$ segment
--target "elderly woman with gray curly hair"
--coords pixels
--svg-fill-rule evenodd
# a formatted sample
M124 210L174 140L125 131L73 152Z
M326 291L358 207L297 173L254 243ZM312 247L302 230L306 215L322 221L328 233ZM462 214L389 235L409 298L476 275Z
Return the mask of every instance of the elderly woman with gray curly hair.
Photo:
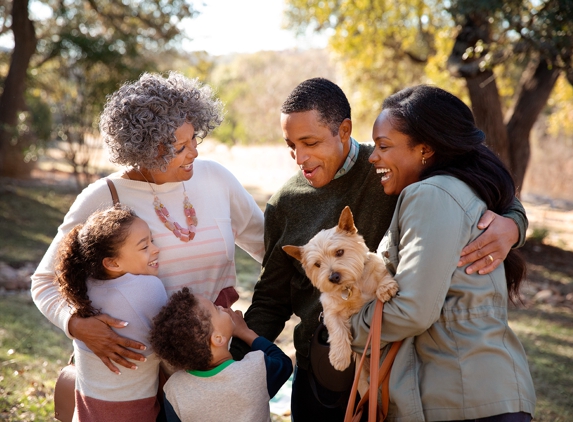
M136 365L128 360L143 361L145 356L130 349L145 350L143 343L120 336L110 328L121 329L129 323L104 314L88 318L79 318L68 306L55 287L54 258L59 245L65 234L95 211L112 205L114 192L120 203L132 208L150 227L154 243L160 250L158 260L148 263L159 267L158 275L170 295L185 286L227 308L237 299L234 254L236 244L260 262L264 251L263 236L263 214L251 196L231 173L216 162L198 159L197 143L222 122L222 105L209 87L172 71L167 77L144 73L137 82L127 83L109 97L101 115L100 130L111 155L111 161L126 168L91 184L78 196L68 212L53 241L32 278L32 293L35 304L46 317L69 336L81 340L112 371L120 373L116 365L136 369Z

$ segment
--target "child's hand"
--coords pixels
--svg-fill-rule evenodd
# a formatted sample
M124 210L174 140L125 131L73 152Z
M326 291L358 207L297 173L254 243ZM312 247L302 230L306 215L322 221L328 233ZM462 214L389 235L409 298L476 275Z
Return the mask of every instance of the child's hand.
M226 308L225 310L231 317L233 321L234 325L233 336L238 338L242 340L250 346L251 346L252 342L259 336L255 332L248 327L246 323L240 310L233 311L232 309Z

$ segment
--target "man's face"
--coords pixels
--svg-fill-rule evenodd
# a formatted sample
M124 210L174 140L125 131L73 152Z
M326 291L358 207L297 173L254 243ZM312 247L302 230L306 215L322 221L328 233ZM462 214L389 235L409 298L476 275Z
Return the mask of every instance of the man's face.
M281 124L284 138L290 150L291 155L301 169L306 179L313 187L320 188L328 184L344 163L350 148L351 121L347 119L343 121L336 135L332 135L331 130L324 124L319 121L319 114L314 110L287 114L281 114Z

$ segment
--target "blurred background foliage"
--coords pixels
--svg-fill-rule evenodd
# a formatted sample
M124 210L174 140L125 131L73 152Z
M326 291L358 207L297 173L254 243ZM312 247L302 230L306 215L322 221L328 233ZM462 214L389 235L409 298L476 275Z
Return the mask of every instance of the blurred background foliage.
M338 83L347 94L353 108L354 137L369 142L371 127L384 98L405 86L428 82L449 90L471 105L479 125L486 133L488 142L513 171L518 187L523 185L534 141L530 141L535 121L541 137L555 139L568 152L573 142L573 74L571 58L573 54L573 3L569 0L446 0L406 0L399 2L387 0L286 0L286 27L301 33L312 31L329 35L329 47L322 50L263 51L251 54L211 56L205 52L182 51L183 29L197 14L193 1L178 0L110 1L78 0L0 0L0 35L13 32L14 48L0 51L0 176L28 177L48 145L57 144L81 186L89 182L90 174L95 172L90 151L98 143L97 120L106 97L124 81L136 79L142 72L176 70L212 85L226 105L225 121L212 135L226 145L282 143L282 135L279 124L280 105L289 92L304 79L321 75Z
M28 175L47 141L60 140L68 144L67 154L71 164L86 143L86 137L93 134L97 127L97 118L107 94L113 92L121 82L138 77L143 71L156 69L162 53L177 47L182 36L179 27L183 19L194 17L193 7L184 0L115 1L111 0L50 0L41 2L25 0L2 0L0 4L0 34L12 33L15 46L2 52L0 62L0 74L3 90L0 99L0 175L22 177ZM74 166L74 171L82 171L82 161Z
M311 30L331 33L329 45L343 67L347 85L357 97L353 102L359 116L373 116L385 97L406 86L419 83L437 84L465 98L472 107L477 124L486 134L488 144L501 158L512 172L517 186L522 186L530 156L530 136L534 123L544 110L556 116L571 118L571 109L564 104L572 100L570 87L560 92L560 101L549 101L557 81L564 78L573 85L573 2L569 0L405 0L398 2L390 0L287 0L287 14L289 26L301 32Z

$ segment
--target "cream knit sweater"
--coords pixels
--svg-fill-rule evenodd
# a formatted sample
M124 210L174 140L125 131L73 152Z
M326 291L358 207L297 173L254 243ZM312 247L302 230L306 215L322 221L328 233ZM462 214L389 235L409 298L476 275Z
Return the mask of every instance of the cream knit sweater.
M216 162L197 159L194 164L194 173L192 178L184 183L189 200L196 210L198 220L197 233L192 241L185 243L178 239L161 222L154 211L152 190L147 183L120 178L120 172L108 176L114 181L121 203L134 209L137 215L149 224L155 243L160 249L158 276L162 281L169 295L187 285L195 293L200 294L214 301L222 289L236 285L234 253L236 244L260 262L264 253L263 236L263 214L252 197L229 171ZM31 289L34 302L42 313L69 336L68 323L71 316L70 309L58 292L54 283L54 261L58 246L64 235L76 225L85 221L94 211L112 206L111 194L104 178L100 179L87 187L76 199L67 214L55 237L33 276ZM184 225L185 221L183 210L183 182L152 185L158 196L170 213L172 219Z

